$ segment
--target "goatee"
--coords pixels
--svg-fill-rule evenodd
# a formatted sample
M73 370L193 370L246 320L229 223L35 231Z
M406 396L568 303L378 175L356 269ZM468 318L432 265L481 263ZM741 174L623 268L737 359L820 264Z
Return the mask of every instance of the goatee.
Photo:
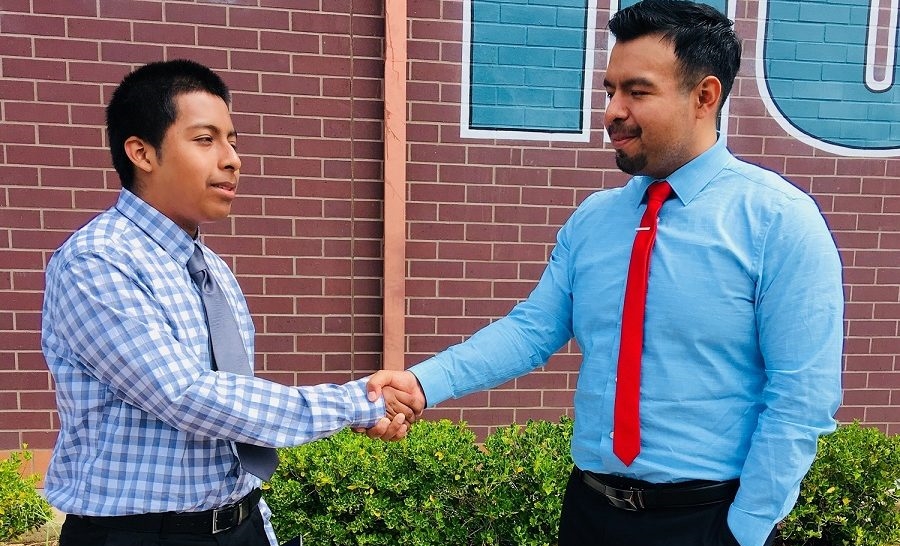
M645 154L638 154L634 156L628 156L620 150L616 150L615 161L619 169L628 174L633 175L639 174L647 165L647 158Z

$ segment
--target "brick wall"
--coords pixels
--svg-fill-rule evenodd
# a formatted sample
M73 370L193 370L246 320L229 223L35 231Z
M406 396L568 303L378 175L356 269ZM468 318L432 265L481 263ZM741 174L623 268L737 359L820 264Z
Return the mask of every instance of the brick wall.
M229 260L247 295L258 328L257 365L265 376L287 384L341 381L380 368L383 13L382 2L323 0L250 0L240 3L116 0L3 0L0 15L0 450L26 443L41 450L52 446L57 425L51 381L40 353L39 334L44 267L52 251L68 234L114 200L119 184L110 166L103 133L103 104L124 73L148 60L191 57L219 70L234 91L234 116L244 165L241 192L231 219L205 229L207 242ZM604 94L601 86L609 2L599 1L590 143L460 139L462 0L409 3L407 364L418 362L504 314L531 290L553 245L556 229L591 191L624 183L600 132ZM730 106L729 143L739 155L782 172L816 197L832 226L846 266L847 326L844 420L857 418L892 432L900 432L900 374L894 372L900 351L900 159L849 158L818 151L790 136L767 113L754 80L757 2L737 3L737 29L745 41L745 60ZM492 391L445 403L427 416L467 420L482 435L500 424L569 414L578 365L577 347L570 346L543 369Z

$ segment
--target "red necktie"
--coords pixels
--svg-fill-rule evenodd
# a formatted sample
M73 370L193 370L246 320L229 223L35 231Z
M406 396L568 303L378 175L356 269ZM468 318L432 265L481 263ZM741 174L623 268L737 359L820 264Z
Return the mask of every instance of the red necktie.
M643 340L643 329L650 257L656 235L658 214L664 201L670 196L671 188L667 181L652 183L648 190L648 201L646 210L637 229L633 245L625 293L619 358L618 362L614 418L613 451L626 465L630 465L640 451L640 422L639 415L640 369Z

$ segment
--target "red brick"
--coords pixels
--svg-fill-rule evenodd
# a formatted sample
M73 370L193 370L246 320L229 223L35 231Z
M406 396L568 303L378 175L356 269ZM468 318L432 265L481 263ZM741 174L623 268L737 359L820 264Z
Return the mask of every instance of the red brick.
M103 146L103 131L97 127L81 127L44 125L39 127L38 133L40 144L82 146Z
M233 218L234 223L237 233L244 235L277 236L290 236L294 235L293 224L290 219L266 218L255 217L253 218Z
M465 316L473 317L492 318L500 318L508 314L518 301L512 300L505 300L493 298L487 299L478 299L470 298L465 300L464 305L464 312Z
M229 9L229 27L245 27L253 29L271 29L288 30L290 27L290 13L285 10L246 8L233 7Z
M27 38L14 37L10 36L4 36L4 40L0 40L0 55L15 57L35 57L34 50L32 46L32 41Z
M410 315L422 315L435 317L448 316L459 316L462 312L462 304L457 300L427 299L410 299L408 303Z
M22 443L28 445L30 450L49 450L53 448L56 442L58 435L57 430L51 431L24 431L21 433ZM51 415L54 430L58 428L58 419L57 415L54 411ZM32 452L36 462L39 455L40 454ZM38 482L38 487L41 487L42 482Z
M459 147L447 147L439 145L435 145L416 144L410 146L409 161L424 162L439 162L445 164L467 164L467 149Z
M862 180L862 193L880 195L900 195L900 189L895 181L897 174L881 178L866 178ZM900 168L894 167L900 164L896 161L891 161L887 164L889 170L893 170L896 173L900 173Z
M489 425L508 425L514 422L514 411L509 409L480 408L466 409L462 409L462 419L467 422L470 426ZM458 399L456 403L461 402Z
M542 393L542 405L546 407L567 408L571 408L574 406L573 391L569 390L544 390Z
M33 122L51 123L63 125L69 122L67 109L64 105L50 104L43 104L31 102L23 102L5 101L5 120L10 121Z
M524 167L496 167L495 183L498 184L528 187L545 186L549 186L549 178L547 170ZM545 203L544 206L548 205L550 203Z
M93 16L97 16L97 10L96 3L92 0L70 0L66 2L57 2L53 0L33 0L34 11L40 13L44 13L60 15Z
M537 372L532 372L516 379L516 388L521 389L566 389L568 386L568 376L563 373L540 371Z
M51 102L70 103L93 104L99 104L102 98L101 93L101 88L93 84L82 84L70 82L37 82L37 99L43 103Z
M889 372L893 371L893 355L849 355L846 359L846 363L845 370L849 372Z
M133 25L134 39L135 42L157 42L160 36L165 36L165 41L167 45L173 45L178 44L191 46L192 45L205 45L201 42L198 43L197 36L198 33L202 34L206 27L198 28L192 25L171 23L143 22L136 21ZM243 43L237 39L233 44Z
M53 39L45 38L43 39L36 39L34 46L36 56L41 57L59 59L77 59L90 61L94 61L98 60L99 52L97 41L90 41L66 39Z
M148 62L148 60L158 60L164 58L164 45L140 44L117 42L101 42L100 47L101 53L100 60L106 62L120 62L136 64L142 64Z
M64 232L42 231L31 231L27 232L17 231L12 231L12 238L13 246L22 249L55 249L59 247L63 241L69 237L72 233Z
M47 391L50 387L50 374L46 371L41 372L25 371L19 371L10 372L0 372L0 385L3 385L4 390L17 391Z
M227 11L225 7L218 7L207 4L199 5L173 3L164 4L164 17L166 21L185 23L193 23L209 25L225 25L227 22Z
M65 36L65 19L60 17L26 14L21 14L3 13L3 35L11 34L10 35L18 34L38 36ZM4 76L11 77L11 74L7 72L6 66L4 66ZM6 58L4 65L10 61ZM53 0L43 0L46 2ZM33 78L34 74L28 78Z
M410 239L419 239L439 241L449 240L450 241L458 241L462 239L464 232L464 226L460 224L416 223L412 221L409 225L409 235Z
M865 410L865 422L870 423L896 423L900 422L900 406L868 406Z
M47 187L58 188L68 188L76 190L76 193L87 190L106 190L103 173L94 170L86 169L54 168L47 166L41 170L41 184ZM56 150L63 150L63 148L53 148Z
M73 124L97 125L104 126L105 112L104 106L87 106L73 105L71 108L71 120Z
M82 38L102 40L125 41L131 39L131 24L127 21L115 21L108 18L101 19L87 18L77 18L71 17L66 19L67 35L70 38ZM132 5L138 2L131 2Z
M336 13L295 12L291 14L291 30L297 32L308 32L322 34L349 34L351 18L347 15Z
M873 338L871 343L872 353L875 354L891 354L895 355L900 354L900 337L894 336L889 337ZM896 374L898 381L900 381L900 374Z
M19 409L26 410L56 410L56 399L55 394L51 391L26 391L24 392L19 392L20 405Z
M551 205L574 206L574 192L568 189L552 188L527 187L522 190L522 204L545 205Z
M31 250L23 250L20 248L15 248L11 250L0 250L0 255L6 264L14 264L16 269L29 269L33 270L42 269L45 265L42 253Z
M180 46L167 46L166 48L168 58L183 58L190 59L205 65L217 71L229 85L232 91L239 90L246 90L240 85L247 82L245 79L237 78L231 74L225 73L228 66L229 53L226 49L217 48Z
M495 390L490 392L489 407L536 407L542 405L542 395L541 391L531 390Z
M874 249L872 250L859 250L855 252L855 265L864 267L865 266L877 267L883 264L900 264L900 250L886 249Z
M895 319L900 317L900 302L879 302L874 304L875 310L873 314L874 318L881 319Z
M0 134L0 142L5 143L33 144L36 143L35 138L35 126L31 124L14 124L8 123L4 125L3 130Z

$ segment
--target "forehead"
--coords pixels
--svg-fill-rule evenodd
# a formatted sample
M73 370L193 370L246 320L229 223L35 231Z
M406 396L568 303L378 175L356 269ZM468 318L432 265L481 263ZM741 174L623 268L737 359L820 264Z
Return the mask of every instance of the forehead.
M203 91L182 93L174 97L177 115L174 124L182 126L205 125L213 126L226 131L233 131L232 123L228 106L220 97Z
M606 75L606 81L611 84L626 80L639 79L654 81L673 79L677 78L678 64L674 51L674 44L659 34L652 34L626 41L616 42L611 50Z

